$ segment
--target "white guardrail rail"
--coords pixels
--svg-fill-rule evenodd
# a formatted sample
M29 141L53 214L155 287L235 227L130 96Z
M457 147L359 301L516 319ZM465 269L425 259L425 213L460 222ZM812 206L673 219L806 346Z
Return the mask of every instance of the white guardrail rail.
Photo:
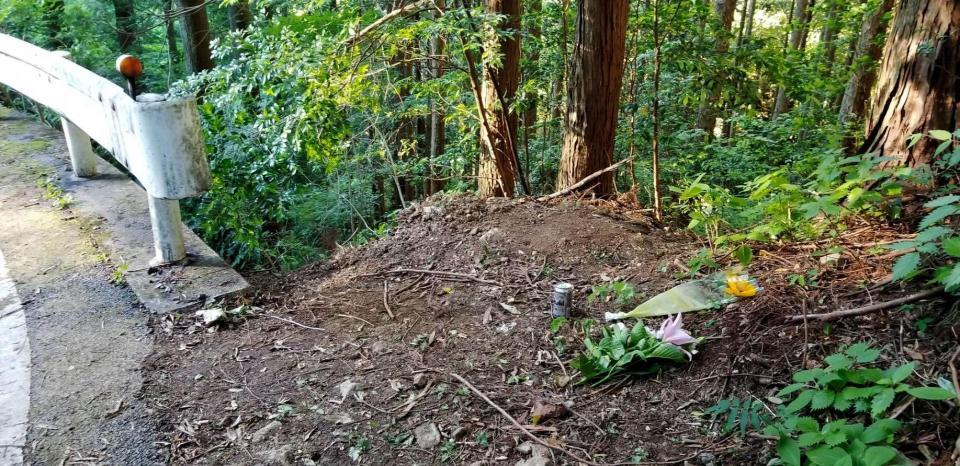
M155 264L171 263L184 259L186 255L178 200L204 193L210 187L210 174L199 123L196 101L192 98L169 100L158 94L145 94L133 99L119 86L72 62L67 52L51 52L7 35L0 33L0 83L60 114L74 173L79 179L96 176L96 156L91 147L91 138L109 151L140 182L147 194L156 253Z

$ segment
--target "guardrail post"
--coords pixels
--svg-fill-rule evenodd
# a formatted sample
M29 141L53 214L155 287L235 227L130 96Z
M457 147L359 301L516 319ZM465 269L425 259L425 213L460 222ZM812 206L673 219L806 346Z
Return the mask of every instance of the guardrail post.
M96 175L96 168L95 155L92 148L90 137L81 129L65 118L61 118L61 122L72 166L75 176L80 177L91 177ZM65 59L72 60L70 53L66 51L56 51L55 54Z
M159 265L180 261L186 257L179 204L179 200L172 200L156 198L148 195L148 201L156 254L152 264Z

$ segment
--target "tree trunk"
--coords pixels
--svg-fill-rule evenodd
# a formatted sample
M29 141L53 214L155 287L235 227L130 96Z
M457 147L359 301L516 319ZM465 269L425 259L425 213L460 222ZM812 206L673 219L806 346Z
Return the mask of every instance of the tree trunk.
M792 51L800 51L805 41L805 37L809 18L808 11L810 2L807 0L795 0L794 7L791 14L789 40L787 55ZM781 114L789 110L790 104L786 91L786 85L782 84L778 87L772 119L776 119Z
M876 65L882 54L882 48L876 39L886 33L887 23L884 19L886 15L893 8L894 0L885 0L874 10L865 12L864 19L852 58L852 72L845 89L839 111L839 120L842 125L850 121L856 121L863 117L869 99L870 93L876 81ZM853 141L847 141L848 150L854 150Z
M577 7L576 31L570 69L567 96L568 106L558 179L558 189L563 189L598 171L611 165L612 161L624 61L627 17L629 12L628 0L581 0ZM598 178L594 191L597 195L608 195L614 193L614 174L609 172Z
M825 23L821 29L820 34L819 41L823 50L823 54L822 59L828 76L832 73L833 63L836 57L836 47L835 40L838 28L838 23L836 17L839 6L836 0L827 0Z
M253 15L247 0L239 0L234 3L228 5L227 9L229 25L231 31L241 31L246 29L253 22Z
M480 196L496 196L513 197L516 179L517 161L516 143L517 125L517 114L509 108L516 95L519 79L520 36L516 33L520 27L520 0L487 0L486 5L489 12L505 16L505 22L499 25L499 29L510 29L514 34L501 38L487 47L498 48L502 58L499 68L488 64L484 66L483 95L483 105L489 124L489 132L487 126L481 127L481 138L489 138L492 147L484 146L480 162L478 184Z
M660 17L659 12L660 0L655 0L654 11L653 32L654 46L653 99L652 112L653 123L651 143L651 153L653 204L654 216L658 221L662 219L662 198L660 190L660 155L659 144L660 122L660 91L662 38L660 28Z
M958 113L960 109L960 3L955 0L900 0L885 46L883 61L879 72L878 85L869 115L865 141L860 152L877 154L895 158L899 164L913 166L931 161L939 141L923 138L909 148L910 135L937 129L952 132L958 128Z
M210 49L210 33L205 0L177 0L177 5L182 15L181 20L181 33L184 51L184 60L187 72L193 74L206 70L212 69L214 65Z
M430 102L431 108L429 130L429 174L426 191L428 195L442 191L445 185L444 174L438 168L436 161L443 153L445 149L445 117L443 104L435 99ZM439 79L444 75L445 71L443 59L445 53L446 39L443 35L437 34L430 39L430 53L433 58L430 61L430 71L432 79ZM436 0L435 4L438 11L434 12L435 18L440 18L445 10L445 0Z
M526 56L529 62L523 81L528 81L539 75L539 69L541 28L539 14L541 10L541 0L529 0L529 12L528 17L533 17L527 29L530 36L536 44L529 48L529 53L522 50L521 54ZM538 112L538 95L532 91L528 96L522 120L524 137L525 174L530 178L530 158L529 145L530 135L535 132L533 127L536 123Z
M560 48L562 57L568 57L568 45L569 39L567 14L569 7L570 0L560 0L560 17L561 21L560 30ZM569 65L568 60L564 60L563 66L561 67L559 79L555 81L553 86L552 95L557 96L558 99L562 97L564 87L567 77ZM565 113L565 107L566 103L561 100L554 107L553 114L554 118L561 118Z
M713 84L708 86L700 105L697 118L696 127L706 132L708 138L712 135L716 124L717 113L716 108L716 103L720 96L722 83L726 81L725 77L721 72L712 77ZM713 4L715 12L718 16L721 28L717 35L715 48L717 56L724 56L729 50L731 28L736 7L737 0L714 0Z
M744 42L749 41L752 37L753 32L754 20L756 8L756 0L748 0L747 17L746 26L744 36L745 37Z
M121 53L128 53L132 51L136 38L135 12L133 0L113 0L115 16L117 40Z

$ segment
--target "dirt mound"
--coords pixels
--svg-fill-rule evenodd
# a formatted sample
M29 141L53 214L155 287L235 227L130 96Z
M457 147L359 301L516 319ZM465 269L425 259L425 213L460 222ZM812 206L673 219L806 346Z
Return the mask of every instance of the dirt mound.
M687 328L708 340L692 364L669 368L654 379L628 379L596 389L576 384L568 362L584 347L574 324L551 333L549 312L551 285L564 280L575 285L574 318L602 320L603 312L615 310L616 303L586 300L591 286L617 279L633 283L641 300L673 286L699 245L692 237L657 228L646 216L611 204L562 202L551 206L527 200L482 200L469 196L437 196L401 214L391 235L362 247L343 250L329 263L310 266L264 288L252 305L227 315L234 323L207 329L191 316L170 316L156 323L163 335L150 367L157 375L145 393L167 417L172 456L177 462L308 464L342 464L360 458L369 463L483 462L489 464L533 460L523 433L449 374L460 374L513 417L526 425L534 405L570 405L564 416L528 428L546 441L602 463L640 459L710 461L723 457L733 464L770 459L773 445L761 439L721 436L697 413L729 394L771 396L799 366L813 364L840 344L862 338L865 327L880 345L904 339L896 320L874 315L838 325L828 335L813 325L783 324L784 315L819 312L824 303L845 306L865 299L857 292L840 297L831 287L825 292L808 283L829 278L850 287L886 274L888 263L850 247L842 253L813 254L829 247L859 242L858 236L840 234L827 244L813 243L759 254L755 267L769 292L759 298L721 310L687 316ZM945 344L915 345L916 353L945 354ZM810 282L789 285L798 273ZM883 287L874 289L869 299L878 299ZM252 308L258 318L243 317ZM569 461L558 453L554 462Z

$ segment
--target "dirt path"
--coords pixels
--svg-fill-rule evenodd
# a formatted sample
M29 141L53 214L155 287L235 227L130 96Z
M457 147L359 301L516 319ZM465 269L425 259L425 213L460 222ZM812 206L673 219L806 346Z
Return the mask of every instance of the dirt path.
M98 245L101 241L98 219L84 218L69 209L69 200L44 181L49 174L40 166L30 162L29 155L42 150L51 154L66 154L59 133L8 113L0 113L0 249L22 305L29 341L30 366L17 379L29 381L29 421L23 459L29 464L61 464L65 461L82 461L88 464L159 464L153 417L136 397L141 385L140 363L150 351L153 339L146 324L147 318L129 288L112 284L113 267ZM23 395L4 412L25 411ZM0 462L17 464L18 456L0 456ZM0 385L0 400L7 388ZM9 332L3 320L0 331ZM1 295L0 306L8 304ZM0 340L0 355L5 350Z

